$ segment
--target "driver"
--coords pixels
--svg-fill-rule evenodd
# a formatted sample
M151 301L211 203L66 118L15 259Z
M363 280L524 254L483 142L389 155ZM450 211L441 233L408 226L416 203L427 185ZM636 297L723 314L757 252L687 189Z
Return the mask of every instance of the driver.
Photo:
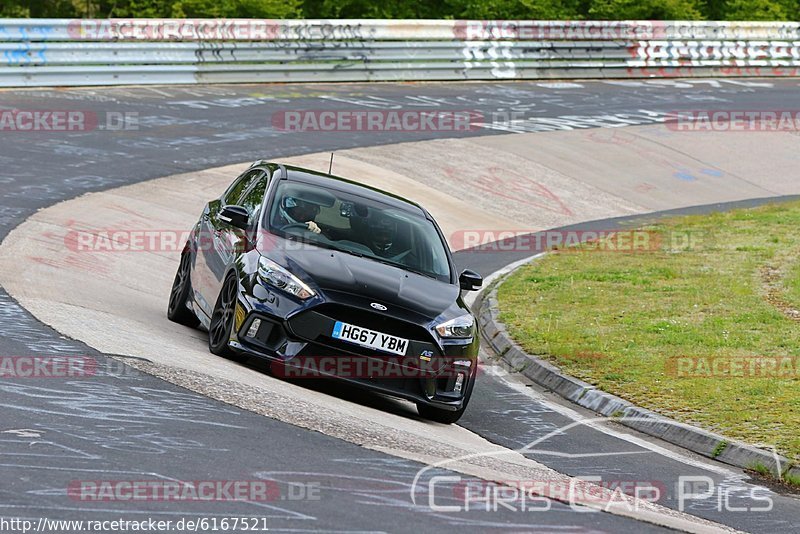
M291 196L285 196L280 202L278 215L278 225L282 228L293 224L304 225L313 233L317 234L321 234L321 229L314 220L319 213L320 209L319 205Z

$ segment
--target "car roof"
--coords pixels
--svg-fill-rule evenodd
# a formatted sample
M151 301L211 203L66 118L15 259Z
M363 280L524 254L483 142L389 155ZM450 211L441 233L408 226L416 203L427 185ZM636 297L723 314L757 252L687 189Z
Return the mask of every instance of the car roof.
M399 209L429 217L428 212L418 204L401 196L359 182L297 166L280 164L276 164L286 169L287 180L306 183L360 196L387 204ZM258 162L253 165L268 165L268 162Z

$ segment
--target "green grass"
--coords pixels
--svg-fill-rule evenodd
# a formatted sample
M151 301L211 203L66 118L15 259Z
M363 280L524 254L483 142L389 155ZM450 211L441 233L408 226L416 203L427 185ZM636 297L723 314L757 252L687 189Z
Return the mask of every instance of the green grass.
M724 451L728 444L729 443L725 440L721 440L714 449L711 454L712 458L717 458Z
M794 476L788 473L784 475L784 480L788 485L800 488L800 477Z
M772 446L795 461L800 460L800 378L798 372L785 377L681 377L670 371L667 359L679 357L731 358L750 357L788 357L800 365L800 317L792 318L792 310L800 310L800 202L703 216L680 217L646 228L661 234L662 249L645 252L596 252L580 246L577 252L555 252L517 271L498 288L501 316L511 334L527 351L554 362L569 373L621 397L684 422L697 425L755 445ZM670 237L684 232L703 240L690 249L669 249Z
M763 464L759 462L749 465L749 469L763 476L772 476L772 471L767 467Z

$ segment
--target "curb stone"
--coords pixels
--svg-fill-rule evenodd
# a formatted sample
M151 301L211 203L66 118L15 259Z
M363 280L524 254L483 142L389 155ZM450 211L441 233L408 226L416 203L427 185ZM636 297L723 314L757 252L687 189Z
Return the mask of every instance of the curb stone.
M800 466L794 466L789 469L785 474L787 474L792 477L796 480L800 480Z
M650 436L655 437L715 460L744 469L767 468L772 475L780 479L786 473L800 480L800 465L793 465L788 458L773 452L755 447L694 426L678 422L598 389L594 386L564 373L552 364L526 352L512 339L499 319L499 308L496 291L501 281L490 288L490 293L483 298L480 304L478 322L482 334L497 355L514 370L541 386L578 405L615 420L619 423Z

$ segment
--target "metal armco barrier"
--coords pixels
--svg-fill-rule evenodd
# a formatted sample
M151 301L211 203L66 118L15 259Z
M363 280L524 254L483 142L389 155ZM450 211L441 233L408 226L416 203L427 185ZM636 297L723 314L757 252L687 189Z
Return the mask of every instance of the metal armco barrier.
M261 82L541 79L742 76L797 76L800 70L800 22L559 21L326 20L196 19L120 19L100 20L0 19L0 87Z

